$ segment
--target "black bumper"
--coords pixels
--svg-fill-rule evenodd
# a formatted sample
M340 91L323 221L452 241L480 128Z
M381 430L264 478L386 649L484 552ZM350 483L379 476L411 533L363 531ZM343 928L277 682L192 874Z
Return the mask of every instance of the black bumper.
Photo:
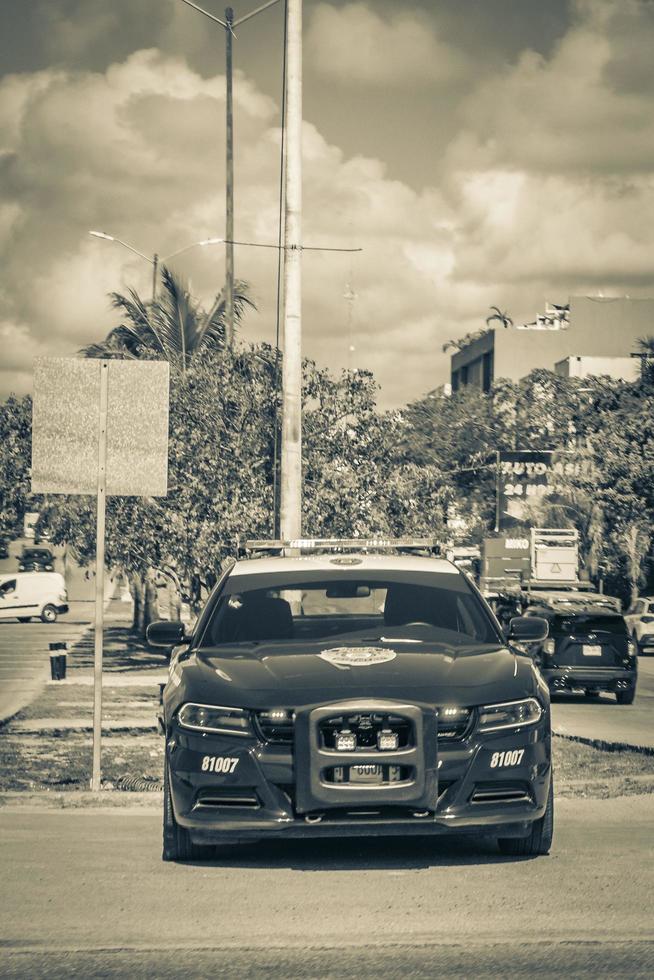
M548 684L552 693L569 690L580 689L614 692L629 690L635 687L637 682L637 671L622 668L602 667L591 668L579 666L552 668L541 668L541 674Z
M537 725L521 731L490 733L481 737L474 735L436 748L436 734L426 725L415 784L364 788L362 792L338 791L315 777L325 759L316 764L289 746L264 744L253 738L190 733L174 726L169 732L167 754L172 802L176 821L189 831L195 843L225 843L270 838L300 838L463 834L509 837L527 835L531 824L545 813L551 777L549 712ZM230 759L226 773L209 772L202 768L205 759Z

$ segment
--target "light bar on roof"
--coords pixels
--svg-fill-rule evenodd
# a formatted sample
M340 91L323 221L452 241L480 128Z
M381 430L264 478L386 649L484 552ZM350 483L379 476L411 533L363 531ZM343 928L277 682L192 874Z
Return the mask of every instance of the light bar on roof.
M248 540L239 542L239 549L246 551L281 551L285 550L308 551L329 551L400 550L426 550L433 551L440 548L440 542L434 538L360 538L338 539L299 538L284 540Z

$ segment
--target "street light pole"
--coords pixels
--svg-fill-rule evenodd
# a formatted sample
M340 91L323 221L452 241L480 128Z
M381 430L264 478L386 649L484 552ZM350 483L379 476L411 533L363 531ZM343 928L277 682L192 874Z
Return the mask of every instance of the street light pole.
M233 68L232 43L234 36L233 29L280 1L270 0L235 21L232 7L226 7L224 21L190 0L180 0L185 4L223 28L225 32L226 46L225 60L226 64L226 192L225 215L225 293L226 339L228 347L232 346L235 332L234 315L234 163L233 124Z
M284 246L284 303L282 379L283 407L281 453L280 531L282 539L298 538L301 534L302 479L301 451L302 445L301 402L302 367L301 336L301 272L302 242L301 219L302 195L302 0L288 0L287 12L286 75L286 152Z
M226 343L228 348L233 347L234 335L234 173L233 136L233 83L232 48L234 11L228 6L225 10L226 68L226 204L225 237L226 241L225 262L226 294L225 298L226 334Z

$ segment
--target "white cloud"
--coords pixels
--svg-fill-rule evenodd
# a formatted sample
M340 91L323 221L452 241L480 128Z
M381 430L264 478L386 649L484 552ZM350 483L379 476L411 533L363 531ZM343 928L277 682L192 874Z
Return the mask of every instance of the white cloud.
M625 55L625 39L638 23L636 6L593 0L579 5L575 22L548 59L531 53L470 88L459 129L445 155L438 188L417 189L390 177L382 160L346 154L309 121L304 123L303 232L305 244L363 248L359 253L305 252L303 260L304 352L325 364L374 367L387 405L418 396L447 378L448 360L440 351L444 341L482 326L491 303L508 310L515 320L534 318L546 297L565 301L569 293L600 288L637 295L653 288L650 256L654 250L654 179L644 166L651 136L645 134L650 114ZM137 52L102 73L46 72L9 78L0 85L0 130L4 151L0 200L0 260L3 266L3 352L24 385L32 354L70 352L103 336L116 321L105 294L133 285L146 297L151 289L149 265L119 246L87 238L90 227L108 231L147 253L168 254L192 242L224 232L224 77L203 77L181 60L151 50ZM237 75L236 238L244 241L277 242L279 172L278 107L245 76ZM274 340L277 251L237 247L236 274L252 283L260 310L243 325L244 340ZM193 291L208 302L224 280L224 248L187 251L173 266L191 279ZM387 24L367 5L350 3L341 9L338 23L376 31L374 53L384 52ZM319 27L333 30L334 9L323 3L309 29L309 51L314 51ZM428 58L415 56L412 83L427 79ZM383 77L390 85L410 47L406 43ZM364 51L365 81L374 81L380 68ZM417 54L442 42L425 30ZM321 34L337 59L352 55ZM419 23L404 11L402 23Z
M508 67L472 90L463 111L464 128L448 152L450 165L456 167L476 158L485 164L556 173L603 173L650 170L654 151L654 129L649 123L654 86L654 63L650 57L648 75L638 61L639 88L624 86L627 75L628 44L648 45L650 53L654 42L654 5L627 0L578 0L576 20L548 59L532 51L524 51L517 64ZM615 23L621 24L620 31L614 30Z
M308 68L328 77L339 79L344 83L356 82L375 85L398 85L406 86L437 81L451 81L460 76L465 64L463 57L440 40L434 32L429 20L417 10L399 11L384 16L375 11L369 3L355 2L338 7L319 2L310 19L306 42Z

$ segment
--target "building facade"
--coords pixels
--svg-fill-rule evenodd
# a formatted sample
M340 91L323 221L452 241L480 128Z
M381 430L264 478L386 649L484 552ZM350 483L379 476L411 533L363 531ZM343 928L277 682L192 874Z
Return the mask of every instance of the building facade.
M585 374L609 374L616 377L625 376L601 369L608 363L629 359L634 361L633 377L637 376L639 365L638 359L630 359L629 355L637 351L639 339L654 335L654 299L613 298L577 296L570 299L569 312L559 318L545 316L523 327L498 328L491 330L451 356L451 383L453 392L468 385L488 392L497 378L504 378L516 381L538 368L553 369L558 362L581 358L587 369ZM591 359L596 359L596 370L592 370ZM618 371L620 366L615 362L612 367Z
M558 376L580 378L606 376L619 380L634 382L640 377L641 369L639 358L629 357L612 357L576 356L563 359L554 365L554 371Z

